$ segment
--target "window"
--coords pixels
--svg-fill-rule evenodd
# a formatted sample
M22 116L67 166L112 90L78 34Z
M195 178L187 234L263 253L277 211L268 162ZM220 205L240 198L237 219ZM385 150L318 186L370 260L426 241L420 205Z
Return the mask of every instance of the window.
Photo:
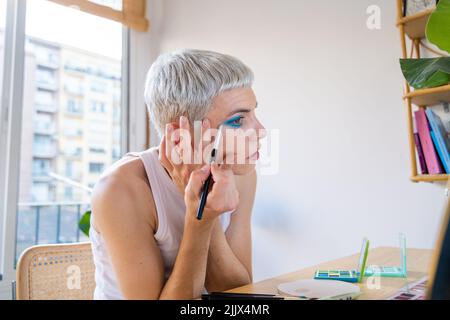
M55 102L53 93L47 91L43 91L38 89L35 94L35 100L36 104L43 105L53 105Z
M45 202L49 201L50 197L50 186L46 183L42 183L34 182L32 186L32 192L31 196L32 201L40 201Z
M102 154L106 153L106 150L102 147L90 147L89 150L92 153L98 153Z
M35 110L41 112L46 112L51 113L56 112L56 106L54 93L37 88L35 94L35 99L34 97L35 105Z
M65 145L64 146L64 155L67 157L74 158L72 157L78 158L82 157L82 144L74 141L66 141Z
M51 169L51 164L49 160L45 159L41 159L35 158L37 159L33 159L33 163L32 174L34 176L40 177L38 176L46 176L50 173Z
M65 187L64 190L64 195L65 199L70 200L72 199L73 195L73 187Z
M89 172L92 173L101 173L104 169L104 164L102 163L89 163Z
M82 241L87 240L77 226L80 217L89 206L90 196L85 187L93 185L103 171L118 158L112 153L122 153L121 142L112 133L123 132L121 115L122 63L123 41L121 24L44 0L26 1L26 39L23 102L20 160L19 193L17 210L16 258L28 247L35 244ZM91 121L96 119L103 122L94 133L89 129ZM0 38L3 31L0 25Z
M57 82L56 73L51 70L44 69L39 66L37 66L36 73L36 83L39 88L49 90L56 90Z
M82 115L83 113L83 107L81 102L77 100L70 98L67 101L67 112L76 115Z
M41 47L37 46L35 49L36 55L36 60L38 65L44 66L51 69L56 69L58 68L59 60L59 56L56 50L55 51L47 50L46 50Z
M90 104L90 111L94 113L106 113L107 110L106 103L97 101L91 101Z
M35 134L48 135L53 136L56 125L53 118L50 114L44 113L36 113L34 117L34 122L33 120L34 128L34 132Z
M73 161L68 160L67 162L66 160L66 164L65 175L68 177L72 177L73 175Z
M33 150L32 151L33 155L32 159L36 158L51 158L55 156L56 156L56 148L52 138L49 136L45 135L35 134L32 141L33 146Z

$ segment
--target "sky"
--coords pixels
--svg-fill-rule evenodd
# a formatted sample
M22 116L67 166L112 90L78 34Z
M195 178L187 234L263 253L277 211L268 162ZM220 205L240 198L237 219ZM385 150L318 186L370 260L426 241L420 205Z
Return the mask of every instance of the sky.
M26 30L27 35L67 45L117 59L121 59L122 53L122 25L119 23L87 14L75 9L63 6L44 0L27 0L27 7Z

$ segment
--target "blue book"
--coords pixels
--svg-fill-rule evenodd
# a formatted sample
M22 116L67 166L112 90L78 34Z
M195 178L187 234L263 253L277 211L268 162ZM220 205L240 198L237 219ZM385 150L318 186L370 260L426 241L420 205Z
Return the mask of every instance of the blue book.
M450 140L441 119L430 108L426 108L426 113L431 129L431 136L436 149L446 172L446 173L450 173Z
M450 173L447 167L443 161L444 157L443 151L442 151L438 145L438 143L435 133L434 135L434 131L430 131L430 133L431 137L436 149L439 156L446 172L446 173Z

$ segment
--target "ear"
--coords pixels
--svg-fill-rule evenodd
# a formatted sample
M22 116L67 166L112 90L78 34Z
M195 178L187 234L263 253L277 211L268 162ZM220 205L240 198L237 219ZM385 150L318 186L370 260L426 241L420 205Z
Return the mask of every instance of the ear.
M180 128L179 122L170 122L167 124L171 124L172 125L174 129L176 129Z
M169 138L169 136L167 136L167 132L166 130L164 134L165 138L166 139L170 139L169 143L175 143L175 145L178 145L179 141L180 140L176 141L172 140L173 135L178 133L177 129L181 128L180 127L178 122L170 122L166 124L166 129L168 125L170 125L174 128L173 129L172 133Z

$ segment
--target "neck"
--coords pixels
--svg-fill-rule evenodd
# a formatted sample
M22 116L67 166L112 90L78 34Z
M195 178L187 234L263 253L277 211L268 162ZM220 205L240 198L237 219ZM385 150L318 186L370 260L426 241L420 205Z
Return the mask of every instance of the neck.
M159 161L164 169L166 173L169 177L172 181L173 180L169 172L164 163L160 160L159 159ZM158 157L160 159L160 153L161 149L160 145L157 149Z

